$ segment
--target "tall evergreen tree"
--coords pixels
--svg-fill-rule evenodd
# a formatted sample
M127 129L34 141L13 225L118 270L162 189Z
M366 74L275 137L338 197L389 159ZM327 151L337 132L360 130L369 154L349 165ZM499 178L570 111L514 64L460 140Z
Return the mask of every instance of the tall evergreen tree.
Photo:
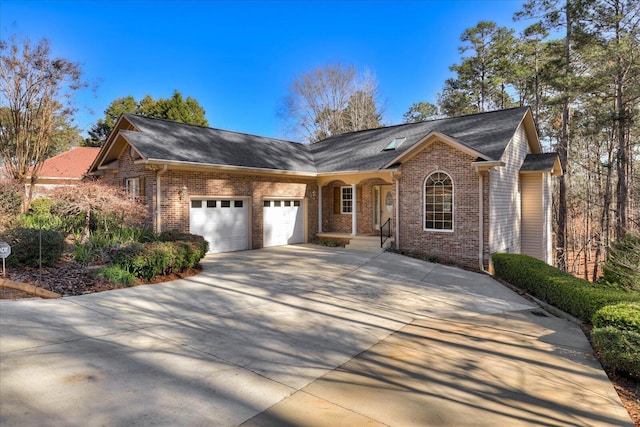
M180 92L176 90L171 98L161 98L157 100L153 99L149 94L138 102L133 96L118 98L111 103L104 112L105 117L98 120L88 132L90 137L85 140L85 145L90 146L101 146L105 141L120 116L126 113L143 115L144 116L165 119L185 123L204 126L208 126L208 122L205 116L205 111L194 98L188 97L185 100Z

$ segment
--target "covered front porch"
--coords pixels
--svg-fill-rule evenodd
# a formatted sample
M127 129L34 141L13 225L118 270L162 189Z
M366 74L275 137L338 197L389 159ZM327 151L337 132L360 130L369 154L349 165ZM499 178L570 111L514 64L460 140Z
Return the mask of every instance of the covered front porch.
M377 241L377 248L388 245L398 226L396 213L398 209L397 193L399 174L397 170L359 172L327 174L320 176L318 180L318 238L348 240L350 245L373 247Z

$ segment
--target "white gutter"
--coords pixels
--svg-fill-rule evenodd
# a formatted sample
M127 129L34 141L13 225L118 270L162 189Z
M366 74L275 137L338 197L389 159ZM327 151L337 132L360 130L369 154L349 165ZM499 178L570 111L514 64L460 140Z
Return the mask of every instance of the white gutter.
M167 172L168 168L168 164L164 164L162 169L156 171L156 211L155 209L156 215L156 232L159 233L162 231L161 228L161 185L160 187L161 181L161 175Z
M483 192L483 178L480 171L478 171L479 175L479 251L478 255L479 257L479 263L480 271L485 272L483 261L483 236L484 216L483 207L484 203Z
M169 164L174 165L177 167L182 166L205 169L213 169L225 171L236 171L245 173L250 172L254 172L267 174L286 175L293 175L311 177L316 177L319 175L315 172L291 171L241 166L235 166L215 164L206 164L195 162L166 160L149 158L147 159L141 159L134 161L134 164L161 164L165 165Z
M395 247L398 251L400 248L400 240L399 205L400 194L399 177L394 175L392 176L395 180L395 224L395 239L394 241Z
M322 224L323 220L322 215L322 205L323 201L322 194L322 185L318 184L318 197L317 201L318 207L318 233L322 233L323 229L323 225Z

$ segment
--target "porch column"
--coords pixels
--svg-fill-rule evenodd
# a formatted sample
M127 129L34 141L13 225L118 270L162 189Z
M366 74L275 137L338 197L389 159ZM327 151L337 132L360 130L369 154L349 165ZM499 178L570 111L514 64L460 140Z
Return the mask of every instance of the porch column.
M357 196L356 198L357 193L356 184L352 184L351 186L352 190L352 235L355 236L357 235Z
M322 222L323 222L322 215L322 202L323 204L322 197L322 185L318 184L318 233L322 233L323 229Z
M395 180L395 231L394 235L395 241L395 248L398 249L400 248L400 218L399 220L400 213L399 209L400 205L400 186L399 179L396 175Z

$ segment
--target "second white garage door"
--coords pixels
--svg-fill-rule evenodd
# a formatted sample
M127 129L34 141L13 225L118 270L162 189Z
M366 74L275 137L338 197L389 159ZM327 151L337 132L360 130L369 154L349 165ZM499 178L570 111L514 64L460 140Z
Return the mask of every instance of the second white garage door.
M191 203L190 216L190 233L201 235L209 242L209 252L214 253L244 250L248 249L248 219L248 204L246 200L237 199L208 200L204 199L192 199Z
M264 200L263 205L264 227L264 247L277 246L304 242L304 212L302 200Z

